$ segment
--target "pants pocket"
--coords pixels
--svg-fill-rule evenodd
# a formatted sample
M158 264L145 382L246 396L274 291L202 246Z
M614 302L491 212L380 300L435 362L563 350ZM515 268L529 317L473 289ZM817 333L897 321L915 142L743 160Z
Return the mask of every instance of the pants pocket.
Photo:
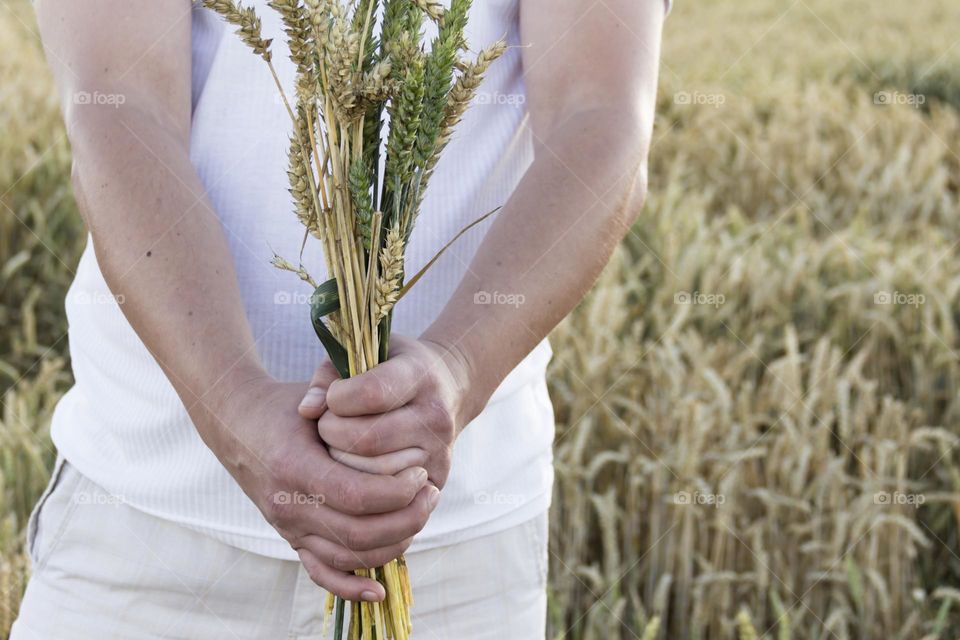
M79 473L63 459L58 457L49 484L34 508L28 521L27 532L27 549L34 572L40 572L61 536L77 504L75 494L83 478Z
M548 570L549 517L546 511L526 522L524 527L527 540L529 544L529 557L533 559L535 575L538 585L545 588L547 582Z

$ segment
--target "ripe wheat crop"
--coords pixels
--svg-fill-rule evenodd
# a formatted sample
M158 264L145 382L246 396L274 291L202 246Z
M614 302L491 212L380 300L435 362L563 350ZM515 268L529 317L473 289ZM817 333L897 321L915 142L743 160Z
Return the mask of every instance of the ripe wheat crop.
M960 395L960 257L955 246L960 230L960 50L953 47L960 9L950 0L892 3L851 0L680 2L666 25L663 69L646 210L592 294L552 336L555 354L549 380L558 420L550 566L550 638L557 640L830 639L951 639L960 635ZM84 240L69 191L69 153L26 3L16 0L0 9L0 131L0 376L4 388L0 430L0 638L6 634L28 571L21 537L29 507L43 488L53 454L46 431L53 405L69 384L61 299Z

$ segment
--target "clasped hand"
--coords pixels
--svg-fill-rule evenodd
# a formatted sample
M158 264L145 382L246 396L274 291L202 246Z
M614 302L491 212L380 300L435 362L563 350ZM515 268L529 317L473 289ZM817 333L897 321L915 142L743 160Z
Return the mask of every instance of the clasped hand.
M299 408L300 417L316 422L317 431L332 460L366 476L403 478L426 471L424 485L412 502L414 513L406 528L390 530L390 518L396 514L375 514L378 496L363 493L377 490L377 484L366 484L355 497L354 510L368 518L369 527L364 534L324 546L321 553L300 554L307 569L318 583L335 591L350 584L353 577L347 573L361 567L378 566L402 554L410 545L413 535L421 530L437 505L450 471L453 444L466 419L462 414L467 390L466 369L451 351L435 343L396 336L392 339L390 359L368 372L342 381L328 359L317 369ZM365 599L380 599L379 588L361 595ZM421 498L427 509L416 508Z

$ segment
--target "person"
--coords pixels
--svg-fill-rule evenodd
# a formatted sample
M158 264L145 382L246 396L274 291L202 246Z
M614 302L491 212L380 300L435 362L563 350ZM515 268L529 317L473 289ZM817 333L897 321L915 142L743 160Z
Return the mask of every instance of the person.
M35 0L40 35L59 90L73 157L72 184L90 235L66 301L74 385L56 408L51 430L59 456L50 486L37 505L26 535L34 569L12 634L13 640L183 638L321 638L327 591L352 600L381 600L382 585L351 572L406 554L414 590L414 638L544 638L546 610L547 512L551 497L553 418L544 376L551 352L545 337L587 291L641 210L654 113L664 1L605 0L595 3L549 0L485 0L472 4L467 36L475 51L506 34L510 49L494 66L437 168L407 252L407 272L413 273L466 224L501 204L502 210L459 240L396 307L390 360L350 380L337 380L308 322L309 287L269 264L273 254L297 256L303 236L287 194L286 159L290 122L267 69L214 13L189 0ZM295 69L283 54L282 22L265 0L254 0L281 82L292 89ZM324 274L320 247L308 244L302 260L312 274Z

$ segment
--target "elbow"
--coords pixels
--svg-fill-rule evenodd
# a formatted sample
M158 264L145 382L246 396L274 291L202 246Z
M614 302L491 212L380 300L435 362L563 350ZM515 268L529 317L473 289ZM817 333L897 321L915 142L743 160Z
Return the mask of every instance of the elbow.
M87 109L81 108L64 108L64 121L72 153L70 182L79 212L88 228L92 230L94 226L88 202L89 183L94 180L100 168L100 160L110 151L101 142L114 138L115 121L96 108Z
M645 108L647 101L614 100L603 104L580 109L564 118L556 120L544 136L536 136L540 146L546 149L546 156L559 155L565 166L582 168L577 172L595 193L608 193L619 198L622 206L618 206L617 218L628 224L635 221L646 197L648 159L650 150L653 124L653 108Z
M607 207L611 224L625 235L631 226L638 221L647 198L648 180L648 166L654 115L632 105L612 105L596 111L590 117L601 125L597 134L606 148L606 155L609 160L611 174L614 178L613 186L608 192L616 198Z
M626 188L623 204L619 212L617 222L624 228L624 234L638 221L646 203L648 183L647 166L647 161L645 156L633 171L631 183Z
M535 155L547 165L553 166L558 175L575 176L574 185L579 184L593 197L584 196L583 201L596 200L598 221L613 233L626 234L639 217L647 194L647 170L652 130L653 110L644 108L645 101L612 100L603 104L582 108L551 121L548 127L540 133L535 132Z
M652 133L652 112L649 116L637 108L623 107L614 109L612 113L606 113L602 120L607 123L612 157L616 158L622 176L615 192L620 196L620 203L614 203L611 213L614 225L621 228L625 235L638 220L646 201L648 185L648 163Z

